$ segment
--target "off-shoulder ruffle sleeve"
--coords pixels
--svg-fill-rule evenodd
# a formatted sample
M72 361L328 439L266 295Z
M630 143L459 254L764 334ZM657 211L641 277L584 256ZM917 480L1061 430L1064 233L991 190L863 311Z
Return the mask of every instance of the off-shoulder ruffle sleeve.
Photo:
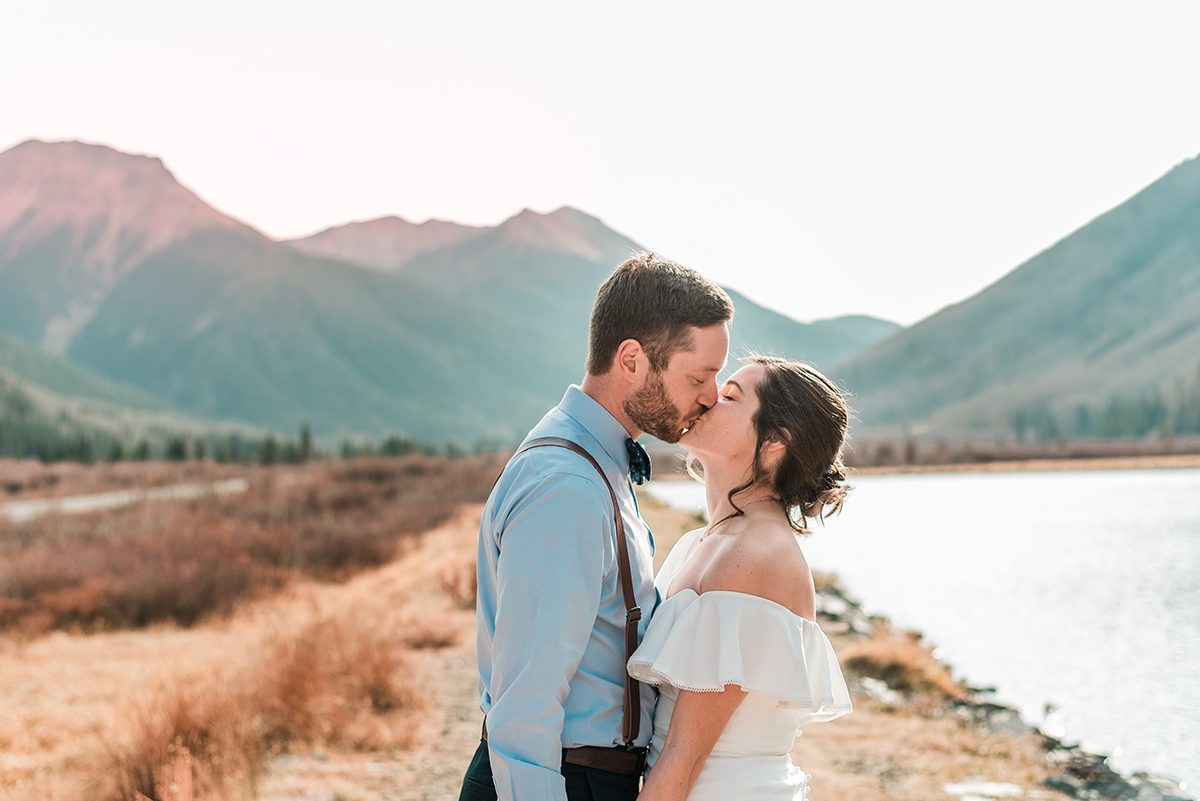
M700 594L685 588L658 605L643 640L628 662L628 673L640 681L654 685L669 684L680 689L702 692L720 692L729 684L778 698L783 706L802 709L801 723L830 721L852 711L851 699L833 647L819 625L770 600L750 594L728 591L711 591Z

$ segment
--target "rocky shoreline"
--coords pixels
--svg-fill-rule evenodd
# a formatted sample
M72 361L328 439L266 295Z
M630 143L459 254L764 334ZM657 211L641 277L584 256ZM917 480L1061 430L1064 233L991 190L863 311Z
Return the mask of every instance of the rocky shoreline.
M997 688L963 685L964 697L945 699L948 712L990 732L1002 732L1016 736L1030 734L1040 738L1045 760L1053 775L1042 783L1046 788L1083 801L1195 801L1195 797L1170 778L1135 770L1128 778L1112 768L1107 754L1093 752L1042 731L1024 720L1017 709L991 700ZM816 600L818 618L827 634L845 636L852 639L870 637L879 623L891 624L885 616L866 614L859 600L852 598L833 576L823 576L818 585ZM967 782L945 789L967 801L984 801L1023 796L1021 788L999 782ZM852 690L890 704L903 694L880 678L862 676Z

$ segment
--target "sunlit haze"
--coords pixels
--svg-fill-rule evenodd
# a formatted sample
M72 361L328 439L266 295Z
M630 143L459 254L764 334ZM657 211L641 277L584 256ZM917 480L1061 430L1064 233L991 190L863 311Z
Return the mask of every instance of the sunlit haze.
M0 37L0 150L29 138L82 140L161 157L177 178L214 206L278 238L300 236L335 224L387 215L491 225L528 206L544 212L568 204L598 216L613 228L801 320L864 312L909 324L981 289L1026 259L1200 151L1200 105L1195 102L1200 14L1194 4L1003 3L783 3L761 4L508 2L496 4L347 2L336 4L215 2L190 6L145 2L18 4L7 9Z

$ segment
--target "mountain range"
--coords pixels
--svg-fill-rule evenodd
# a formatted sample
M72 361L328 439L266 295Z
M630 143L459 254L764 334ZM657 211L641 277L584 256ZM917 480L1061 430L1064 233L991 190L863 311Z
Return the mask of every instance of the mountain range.
M496 226L469 226L439 219L417 224L393 216L335 226L306 237L279 242L214 208L176 180L160 159L86 143L28 140L0 154L0 376L13 409L41 408L39 420L69 417L82 425L141 414L176 419L189 428L230 422L291 433L307 422L319 438L376 437L396 433L427 442L511 444L583 373L587 320L596 289L617 263L646 247L577 208L563 207L547 214L525 209ZM858 434L933 437L1115 436L1200 432L1200 160L1188 159L1129 199L1029 259L992 285L908 328L864 315L801 323L729 289L738 310L731 331L733 358L753 349L808 360L835 377L851 392Z
M131 454L134 443L142 443L161 452L170 439L193 438L239 437L247 441L260 439L267 433L253 427L198 418L181 412L141 389L108 379L60 355L41 350L12 335L0 333L0 456L11 455L82 458L106 455L118 447Z
M1184 161L1131 198L1068 235L978 293L869 348L835 369L836 376L853 391L863 429L935 436L993 435L999 432L1043 437L1199 433L1200 405L1200 158Z
M31 346L20 351L23 382L35 386L39 375L59 375L55 395L96 395L97 379L132 406L157 404L195 419L234 421L289 432L308 422L319 437L375 436L398 431L419 440L507 444L520 437L583 371L588 313L598 286L617 263L644 247L580 210L565 207L544 215L527 209L494 227L472 227L439 220L415 224L394 217L335 227L302 239L280 242L213 208L177 181L160 160L93 144L29 140L0 154L0 331ZM735 295L734 353L763 349L831 366L895 333L897 325L861 315L804 324ZM17 348L0 349L0 370L12 370ZM40 354L53 362L34 367ZM75 383L63 377L77 368Z

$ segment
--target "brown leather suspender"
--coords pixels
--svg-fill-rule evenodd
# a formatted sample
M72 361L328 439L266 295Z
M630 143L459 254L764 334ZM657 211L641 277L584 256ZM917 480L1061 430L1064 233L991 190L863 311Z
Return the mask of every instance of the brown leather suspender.
M598 472L608 490L613 507L616 534L619 576L626 610L625 634L626 646L626 664L637 647L638 624L642 614L634 596L631 568L623 521L615 491L597 460L585 449L577 443L561 437L543 437L529 441L516 452L513 457L535 448L553 446L566 448L586 458ZM622 735L626 749L632 749L639 732L640 722L640 701L639 682L625 671L625 693L622 724Z

